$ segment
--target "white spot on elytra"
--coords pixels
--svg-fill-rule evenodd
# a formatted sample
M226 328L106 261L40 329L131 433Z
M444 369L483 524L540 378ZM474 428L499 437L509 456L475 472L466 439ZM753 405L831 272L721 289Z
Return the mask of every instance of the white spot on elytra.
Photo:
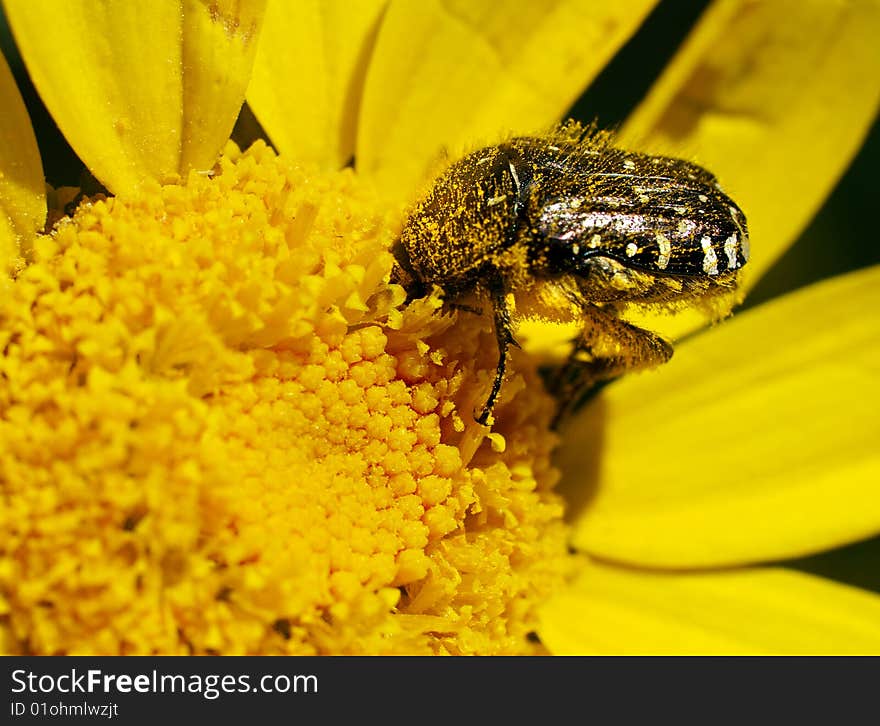
M629 169L634 169L636 165L635 164L632 160L626 159L623 163L624 168Z
M514 188L518 195L520 187L520 182L515 166L511 161L508 165L514 184Z
M643 204L649 203L649 199L648 195L642 194L641 193L638 197L638 201Z
M625 251L628 257L633 257L638 251L638 246L634 243L631 242L627 244Z
M701 244L704 254L704 258L702 268L705 273L711 275L717 275L719 271L718 268L718 259L710 238L711 237L705 236L701 238Z
M708 197L707 196L703 194L699 194L698 197L699 201L704 203L708 201Z
M740 232L741 237L740 248L744 259L747 263L750 257L750 247L749 238L747 233L743 226L744 221L741 211L737 208L733 206L728 206L732 218Z
M662 270L666 269L670 259L671 249L671 245L670 241L663 233L659 231L655 233L655 239L659 248L659 253L657 261L657 267Z
M580 245L576 243L574 243L571 248L573 254L577 255L580 251Z
M731 235L724 241L724 251L727 257L728 263L728 269L736 269L737 265L737 255L736 255L738 243L736 235Z
M599 234L594 234L590 239L588 245L591 249L595 249L601 246L601 238Z

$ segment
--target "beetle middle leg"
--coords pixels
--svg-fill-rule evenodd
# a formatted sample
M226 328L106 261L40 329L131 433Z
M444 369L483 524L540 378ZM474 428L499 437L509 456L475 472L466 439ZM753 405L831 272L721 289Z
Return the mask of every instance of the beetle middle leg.
M493 307L494 315L494 325L499 357L491 390L486 402L476 420L482 425L488 425L488 421L498 398L505 377L510 346L520 347L513 335L510 311L507 300L507 295L504 284L499 278L491 280L487 286Z
M444 307L445 307L452 311L462 312L479 316L484 312L482 308L458 302L444 302Z
M575 344L568 360L552 379L549 388L558 401L558 410L553 422L554 429L577 401L578 396L591 385L614 378L626 372L655 367L668 361L673 353L673 348L667 341L653 333L622 320L612 311L603 309L588 304L583 310L585 325Z

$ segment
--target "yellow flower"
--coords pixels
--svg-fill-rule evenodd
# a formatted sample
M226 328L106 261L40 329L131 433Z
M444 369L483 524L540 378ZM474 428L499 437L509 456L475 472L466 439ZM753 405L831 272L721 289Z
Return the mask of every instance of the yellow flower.
M0 619L4 651L39 653L301 653L776 652L880 652L880 597L784 568L758 566L880 533L877 474L878 273L872 268L787 296L684 343L664 370L611 384L564 431L557 458L572 527L565 527L551 455L559 440L548 429L553 404L541 390L531 354L516 355L491 434L472 420L494 370L491 322L470 314L440 315L436 297L404 306L400 288L388 284L391 244L410 202L444 155L553 124L638 26L653 3L637 0L604 8L574 0L512 8L488 2L171 3L97 5L73 0L49 13L22 0L3 3L29 73L63 134L114 197L88 200L41 235L47 208L35 139L8 69L1 66L0 259L12 275L0 283L0 488ZM749 217L754 254L749 285L781 254L831 189L874 118L878 97L877 6L804 3L793 17L778 5L729 0L713 4L620 134L626 144L692 156L715 172ZM259 143L243 153L226 142L244 95L281 156ZM646 322L675 336L697 329L701 321L686 315Z

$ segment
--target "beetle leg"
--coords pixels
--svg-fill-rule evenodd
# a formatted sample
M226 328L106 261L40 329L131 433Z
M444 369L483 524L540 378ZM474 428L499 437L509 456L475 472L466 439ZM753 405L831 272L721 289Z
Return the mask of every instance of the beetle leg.
M486 425L496 403L505 377L510 345L520 347L513 336L511 319L504 286L502 281L495 279L488 285L494 312L494 325L499 355L495 376L489 396L480 414L475 420L482 425Z
M469 305L457 302L446 302L444 299L444 307L451 311L455 311L478 315L478 316L483 314L483 309Z
M397 240L391 249L394 259L390 276L390 283L401 285L407 293L406 302L425 297L430 291L430 286L425 285L419 278L413 267L405 247L401 241Z
M673 348L667 341L651 332L637 327L617 317L614 313L592 306L586 306L583 311L585 318L585 324L568 360L551 382L550 390L558 402L558 409L552 427L556 427L569 411L583 391L594 384L614 378L624 373L657 366L667 362L672 356Z

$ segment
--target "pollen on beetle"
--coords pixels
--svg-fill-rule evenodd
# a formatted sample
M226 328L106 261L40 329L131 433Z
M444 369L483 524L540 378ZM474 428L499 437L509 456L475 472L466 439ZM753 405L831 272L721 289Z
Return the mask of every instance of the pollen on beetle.
M33 258L0 300L0 487L5 501L0 521L0 644L7 653L62 654L207 653L531 653L536 604L561 583L569 566L561 501L551 490L558 476L548 460L556 440L548 427L555 407L517 350L491 434L472 419L495 369L491 321L473 314L441 315L434 296L403 306L404 290L387 282L393 259L387 251L400 228L400 214L387 214L351 172L321 174L289 166L261 143L243 154L230 144L213 177L192 173L184 184L147 189L138 197L88 202L35 244Z

